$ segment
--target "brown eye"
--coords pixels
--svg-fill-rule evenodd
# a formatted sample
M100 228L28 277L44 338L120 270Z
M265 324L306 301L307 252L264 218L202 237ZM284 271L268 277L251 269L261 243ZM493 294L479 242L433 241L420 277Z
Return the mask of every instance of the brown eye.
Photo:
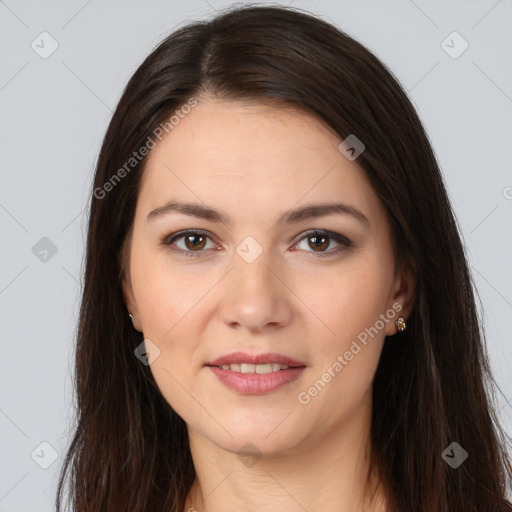
M192 250L199 249L203 249L206 243L206 238L204 235L200 234L189 234L184 236L185 245L188 249Z
M196 231L188 231L168 236L161 243L166 246L171 250L182 255L189 256L197 256L206 255L207 251L205 249L208 240L211 240L210 236L204 233ZM209 247L213 249L216 245L212 243L213 247Z
M316 251L322 251L328 248L329 244L329 237L328 237L324 235L315 235L311 236L307 236L308 240L308 245ZM309 241L313 241L312 244Z
M307 240L307 245L306 252L315 253L315 256L324 257L335 256L346 249L352 247L352 242L347 238L339 234L333 232L313 230L314 231L307 232L305 235L294 247L301 249L300 245L301 245L303 241ZM333 247L335 248L328 249L333 243L338 245Z

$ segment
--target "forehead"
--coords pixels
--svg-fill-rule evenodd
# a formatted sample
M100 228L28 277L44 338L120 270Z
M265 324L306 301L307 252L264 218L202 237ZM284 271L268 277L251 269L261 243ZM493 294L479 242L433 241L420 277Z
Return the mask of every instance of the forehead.
M327 148L336 149L339 138L330 127L317 118L292 108L276 107L215 100L204 100L182 117L151 153L148 162L149 167L155 162L172 156L173 160L190 161L198 160L210 162L210 167L223 167L243 174L243 168L237 169L237 164L249 163L254 164L254 160L264 163L281 161L283 165L288 161L296 160L295 153L310 160L325 157L318 150Z
M317 117L296 110L252 104L205 99L183 116L149 154L146 164L139 194L140 204L147 210L160 206L172 199L198 201L227 210L232 206L239 216L263 217L265 213L274 210L281 212L299 203L340 201L356 205L370 217L382 208L362 169L354 162L347 159L338 149L341 139L333 130ZM243 198L243 210L240 202Z

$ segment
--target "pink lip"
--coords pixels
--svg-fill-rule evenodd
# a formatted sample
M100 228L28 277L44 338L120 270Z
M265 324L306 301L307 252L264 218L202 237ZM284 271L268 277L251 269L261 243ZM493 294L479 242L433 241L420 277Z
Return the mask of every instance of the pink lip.
M306 366L304 363L287 356L276 353L271 353L257 354L253 355L241 352L236 352L223 356L205 364L207 366L219 366L227 364L239 364L243 363L256 364L278 363L293 367L302 367Z
M306 367L297 367L264 374L246 374L230 370L224 370L215 366L207 367L212 371L221 382L232 389L241 393L259 395L267 393L272 391L299 378Z
M306 365L303 363L290 357L275 353L271 353L252 355L240 352L236 352L216 359L206 364L219 380L225 385L232 389L241 393L260 395L273 391L284 385L292 382L298 379L304 370ZM240 363L258 364L277 363L289 366L291 368L265 374L248 374L230 370L224 370L218 366L229 364L242 364Z

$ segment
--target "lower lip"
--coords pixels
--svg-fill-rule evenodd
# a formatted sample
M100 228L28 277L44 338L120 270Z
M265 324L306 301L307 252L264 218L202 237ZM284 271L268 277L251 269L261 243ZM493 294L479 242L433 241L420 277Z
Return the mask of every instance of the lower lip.
M222 383L232 389L241 393L258 395L268 393L277 389L284 385L292 382L298 379L302 373L305 367L290 368L276 372L272 372L265 374L242 373L231 370L224 370L215 366L209 366L210 369Z

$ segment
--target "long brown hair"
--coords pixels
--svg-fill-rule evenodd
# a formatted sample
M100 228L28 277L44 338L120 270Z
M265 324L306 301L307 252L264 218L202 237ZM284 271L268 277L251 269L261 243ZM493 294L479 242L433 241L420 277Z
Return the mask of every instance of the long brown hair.
M145 60L128 83L111 120L98 159L91 198L84 281L77 337L75 366L76 426L59 479L56 503L59 512L68 481L68 498L75 512L181 511L195 475L185 424L161 395L148 366L142 365L133 353L144 337L132 328L122 293L122 248L133 221L138 191L146 157L126 165L176 110L204 94L223 99L290 105L323 119L343 139L354 133L367 147L357 160L390 216L397 262L412 261L416 270L416 300L404 335L386 340L373 384L372 461L389 490L393 510L423 512L484 512L506 508L506 485L512 474L505 436L494 413L494 382L490 371L481 324L475 302L476 295L458 228L432 147L415 110L396 78L370 51L344 32L304 11L282 7L247 6L228 9L209 21L191 23L170 34ZM443 461L442 452L455 441L470 454L456 470Z

